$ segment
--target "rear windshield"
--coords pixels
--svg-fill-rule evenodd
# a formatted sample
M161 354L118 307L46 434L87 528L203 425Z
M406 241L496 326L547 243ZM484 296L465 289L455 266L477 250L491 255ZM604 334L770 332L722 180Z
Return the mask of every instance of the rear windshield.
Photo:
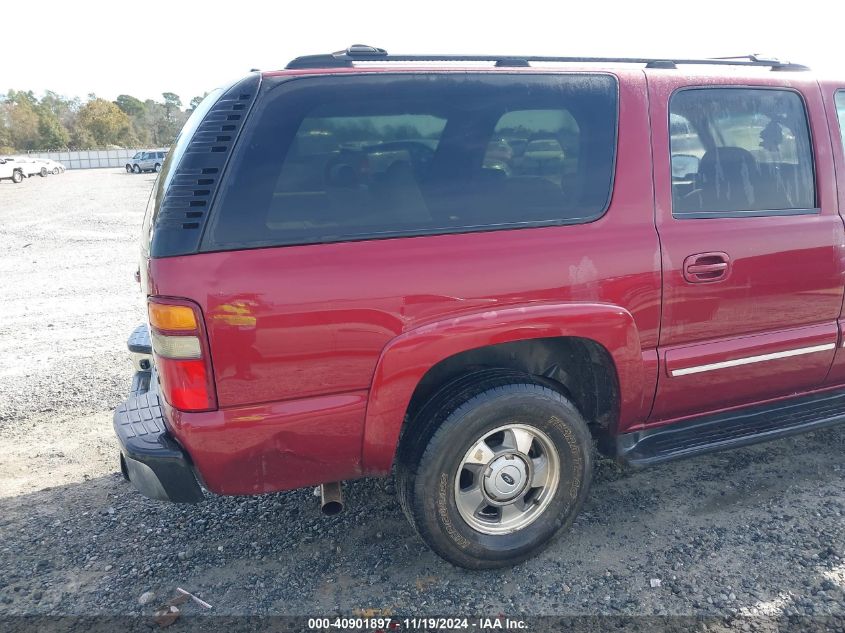
M230 165L226 188L217 202L203 248L210 250L256 246L298 244L589 222L603 215L610 198L616 140L617 80L607 75L471 75L443 74L303 78L269 86L261 96Z

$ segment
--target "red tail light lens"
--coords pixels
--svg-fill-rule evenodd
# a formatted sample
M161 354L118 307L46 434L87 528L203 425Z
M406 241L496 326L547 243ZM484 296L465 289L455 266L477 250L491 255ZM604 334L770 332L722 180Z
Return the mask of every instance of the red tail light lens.
M181 360L163 359L158 361L160 384L168 402L177 409L185 411L205 411L217 407L209 387L210 382L208 372L204 360Z
M216 394L207 342L199 306L187 300L154 297L149 299L148 306L152 347L162 393L169 404L182 411L209 411L217 408Z

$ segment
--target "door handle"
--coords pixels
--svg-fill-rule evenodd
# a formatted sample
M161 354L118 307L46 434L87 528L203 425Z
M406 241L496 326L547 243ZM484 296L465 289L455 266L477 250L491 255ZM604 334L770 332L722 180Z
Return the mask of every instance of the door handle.
M687 267L687 272L692 275L699 275L718 272L727 270L727 262L719 262L721 263L705 264L694 264Z
M730 268L730 258L725 252L708 252L691 255L684 260L683 269L683 275L685 280L689 283L708 283L725 280L727 278Z

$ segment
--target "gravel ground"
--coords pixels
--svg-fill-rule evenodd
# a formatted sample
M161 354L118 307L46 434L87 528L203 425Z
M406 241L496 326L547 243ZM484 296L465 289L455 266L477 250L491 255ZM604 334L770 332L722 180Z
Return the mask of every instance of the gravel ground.
M772 617L784 622L825 622L829 630L842 630L845 614L845 427L636 472L623 471L610 461L600 461L590 499L573 529L539 557L511 570L479 573L455 569L432 554L414 534L400 512L390 480L346 484L347 512L335 518L322 518L311 490L248 498L212 498L194 507L147 501L118 475L117 446L111 430L111 411L128 391L131 371L124 340L144 315L141 298L134 280L140 219L154 176L95 169L0 185L0 356L0 615L134 615L147 622L155 608L181 586L212 604L217 615L438 614L697 616L712 630L774 630ZM138 602L147 591L155 594L146 605ZM200 610L185 604L186 615Z

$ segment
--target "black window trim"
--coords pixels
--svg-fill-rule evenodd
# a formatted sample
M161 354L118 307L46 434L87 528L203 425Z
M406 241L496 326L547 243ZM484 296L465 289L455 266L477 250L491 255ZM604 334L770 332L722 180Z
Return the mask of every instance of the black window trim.
M365 71L353 73L312 73L288 77L265 78L253 105L257 105L261 99L266 99L269 92L295 81L310 79L330 80L340 77L362 76L377 77L407 77L456 74L467 75L505 75L518 78L526 76L605 76L613 79L616 103L613 134L611 171L607 197L601 211L588 219L578 218L517 222L489 225L446 228L436 228L400 231L364 233L350 236L325 237L319 241L308 240L280 242L276 240L233 242L223 245L214 243L211 238L219 215L219 197L215 196L210 209L208 219L203 228L197 253L207 253L303 246L315 246L323 244L344 243L465 234L593 224L605 217L611 206L615 190L619 148L619 128L621 112L620 94L620 80L617 74L607 71L515 72L506 72L480 69L471 71L461 70L435 70L396 72ZM247 138L249 129L245 125L232 149L230 158L236 156L243 139ZM224 183L232 161L228 160L219 180ZM250 120L246 123L251 127L256 124Z
M815 207L811 208L781 209L760 209L748 211L706 212L699 211L687 212L676 212L674 208L674 196L671 190L671 172L670 176L670 189L671 215L673 219L683 220L694 219L745 218L802 216L820 215L822 210L819 204L819 188L815 139L805 97L801 91L793 87L749 84L711 84L709 85L683 86L674 90L669 97L667 105L667 126L670 126L671 108L673 98L678 94L685 91L724 89L746 89L791 92L797 95L801 101L807 127L810 148L813 188ZM672 156L671 127L667 127L669 161L670 169Z

